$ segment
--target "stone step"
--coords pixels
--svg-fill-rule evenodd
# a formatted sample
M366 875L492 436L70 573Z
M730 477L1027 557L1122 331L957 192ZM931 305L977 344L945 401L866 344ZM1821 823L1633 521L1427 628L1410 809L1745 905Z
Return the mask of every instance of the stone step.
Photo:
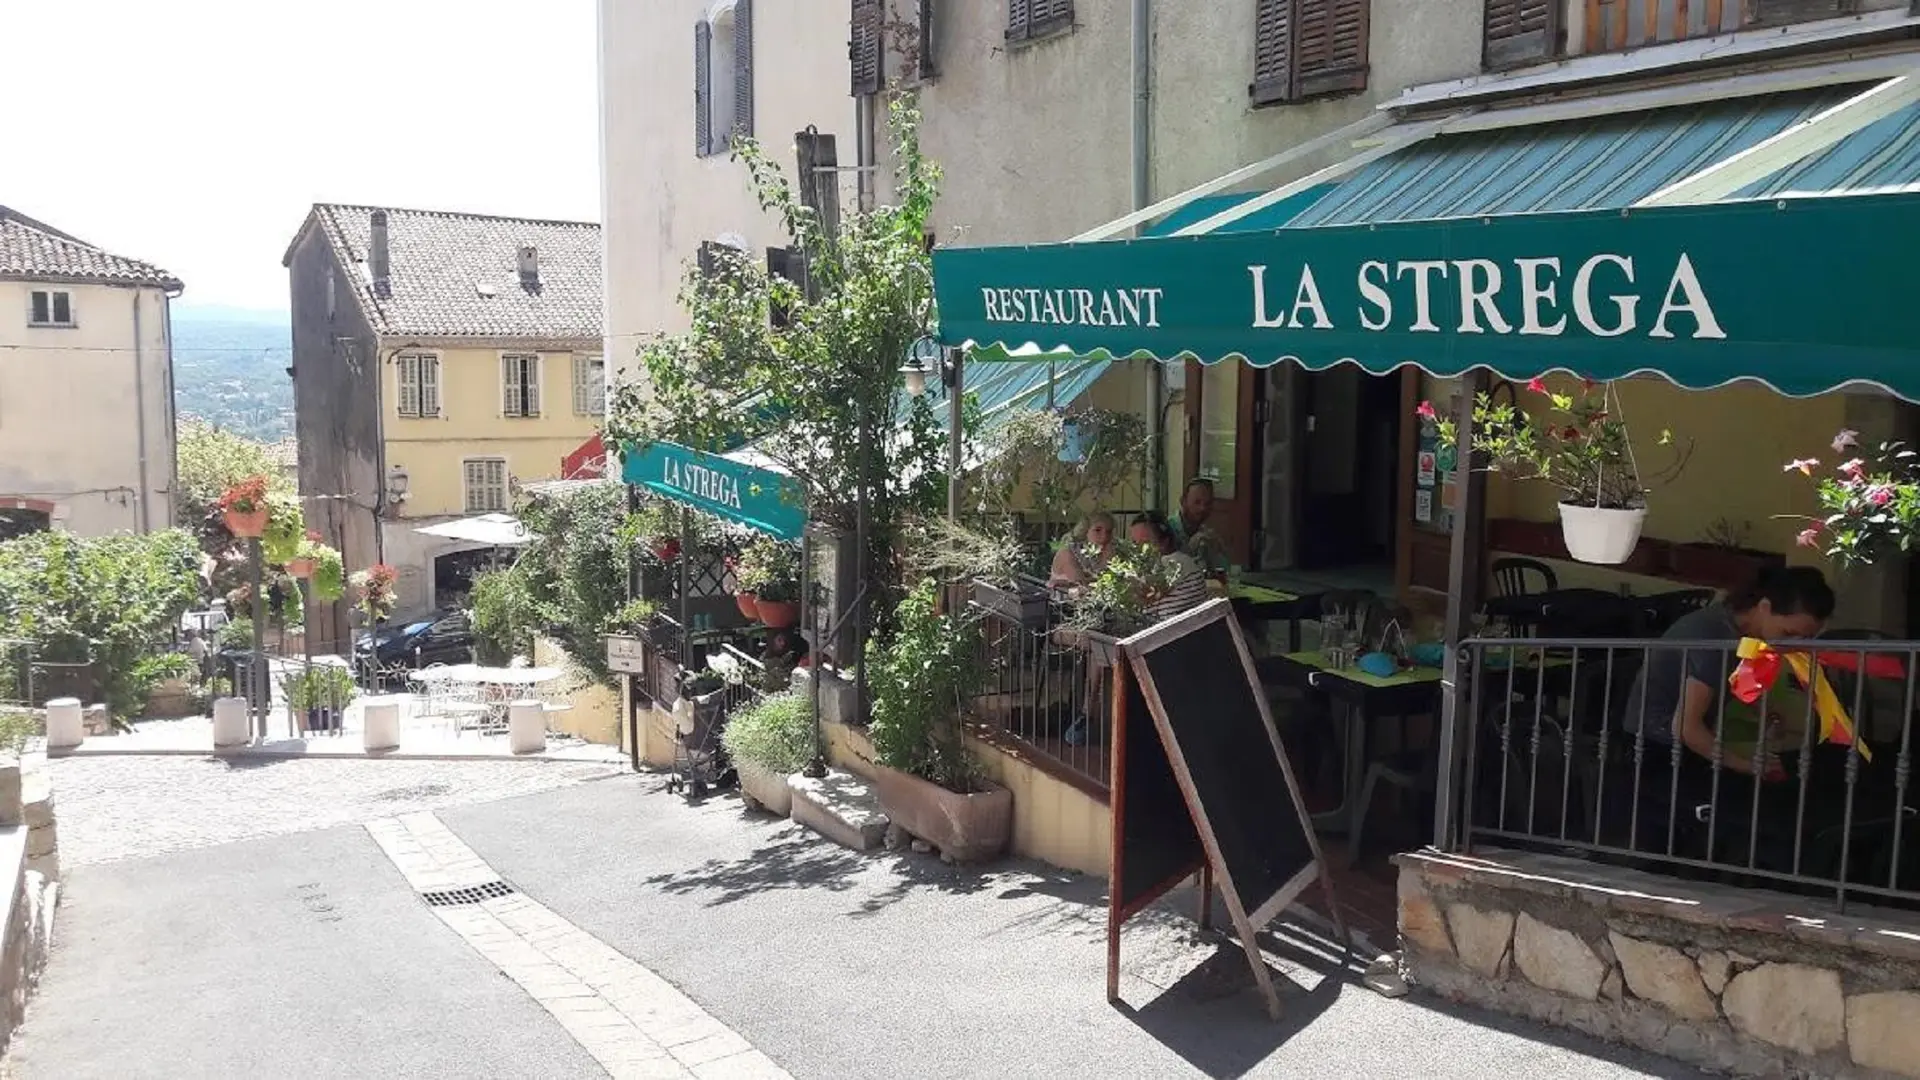
M827 776L818 779L796 774L788 780L793 796L792 819L841 845L861 852L873 850L883 843L889 821L880 810L876 797L866 782L849 773L830 770Z

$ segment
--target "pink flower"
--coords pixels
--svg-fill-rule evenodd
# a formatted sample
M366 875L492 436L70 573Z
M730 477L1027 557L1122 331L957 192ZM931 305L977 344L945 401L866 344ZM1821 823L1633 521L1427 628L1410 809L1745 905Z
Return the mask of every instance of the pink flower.
M1834 438L1831 445L1835 452L1842 452L1849 448L1857 445L1858 432L1851 430L1842 430Z
M1532 392L1540 394L1547 394L1549 392L1542 379L1536 376L1527 383L1526 389Z
M1430 401L1421 401L1416 408L1416 414L1420 419L1430 421L1436 419L1438 413Z
M1865 464L1861 459L1855 458L1847 461L1838 466L1838 471L1855 480L1860 479L1864 471Z
M1796 540L1799 545L1805 547L1814 547L1818 546L1821 531L1820 526L1816 525L1803 530L1797 535Z
M1877 485L1869 489L1865 496L1867 501L1878 507L1884 507L1893 501L1894 494L1891 488Z
M1820 464L1818 459L1807 458L1809 459L1796 459L1783 467L1783 471L1798 471L1807 476L1811 476L1814 467Z

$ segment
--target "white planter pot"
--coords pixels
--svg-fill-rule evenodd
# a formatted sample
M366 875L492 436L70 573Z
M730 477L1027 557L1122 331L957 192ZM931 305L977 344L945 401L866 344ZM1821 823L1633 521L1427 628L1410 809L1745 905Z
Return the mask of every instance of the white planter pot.
M363 733L363 750L375 752L397 749L400 745L401 731L400 705L397 700L384 696L365 700L362 711Z
M1645 509L1609 509L1561 503L1559 507L1565 544L1571 557L1578 562L1603 565L1617 565L1625 562L1633 553L1641 535L1646 513Z
M59 698L48 701L46 709L46 736L48 749L70 749L80 745L85 737L82 703L76 698Z
M781 817L790 816L792 808L792 794L787 775L777 773L759 766L743 762L736 762L736 770L743 795L771 814Z
M539 700L522 700L511 703L509 707L509 751L515 754L544 752L546 731L545 707Z
M250 741L252 725L248 699L240 697L219 698L213 703L212 735L215 748L226 748L244 745Z

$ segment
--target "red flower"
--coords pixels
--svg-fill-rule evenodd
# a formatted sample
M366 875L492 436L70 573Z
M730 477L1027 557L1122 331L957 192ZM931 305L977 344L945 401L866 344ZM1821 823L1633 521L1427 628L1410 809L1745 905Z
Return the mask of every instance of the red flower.
M1536 376L1527 383L1526 389L1532 392L1540 394L1550 393L1540 377Z
M1567 426L1562 433L1562 438L1569 441L1576 441L1581 438L1582 432L1578 427L1572 426Z
M1796 538L1796 542L1802 547L1818 547L1821 531L1820 525L1815 525L1801 531Z
M1893 501L1894 494L1891 488L1877 485L1869 489L1865 496L1868 501L1877 507L1884 507Z
M1417 417L1423 420L1431 421L1437 418L1437 412L1430 401L1421 401L1415 409Z

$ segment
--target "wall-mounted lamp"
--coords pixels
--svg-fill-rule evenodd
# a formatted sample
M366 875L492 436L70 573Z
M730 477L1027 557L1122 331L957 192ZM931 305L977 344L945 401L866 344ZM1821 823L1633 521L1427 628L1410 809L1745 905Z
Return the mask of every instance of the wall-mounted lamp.
M386 493L389 504L397 505L405 502L408 496L410 477L406 469L399 465L394 465L389 470L386 480Z
M925 394L928 376L937 376L943 386L951 388L955 371L950 350L932 336L922 336L909 347L905 362L899 370L904 377L906 391L911 397L918 398Z

